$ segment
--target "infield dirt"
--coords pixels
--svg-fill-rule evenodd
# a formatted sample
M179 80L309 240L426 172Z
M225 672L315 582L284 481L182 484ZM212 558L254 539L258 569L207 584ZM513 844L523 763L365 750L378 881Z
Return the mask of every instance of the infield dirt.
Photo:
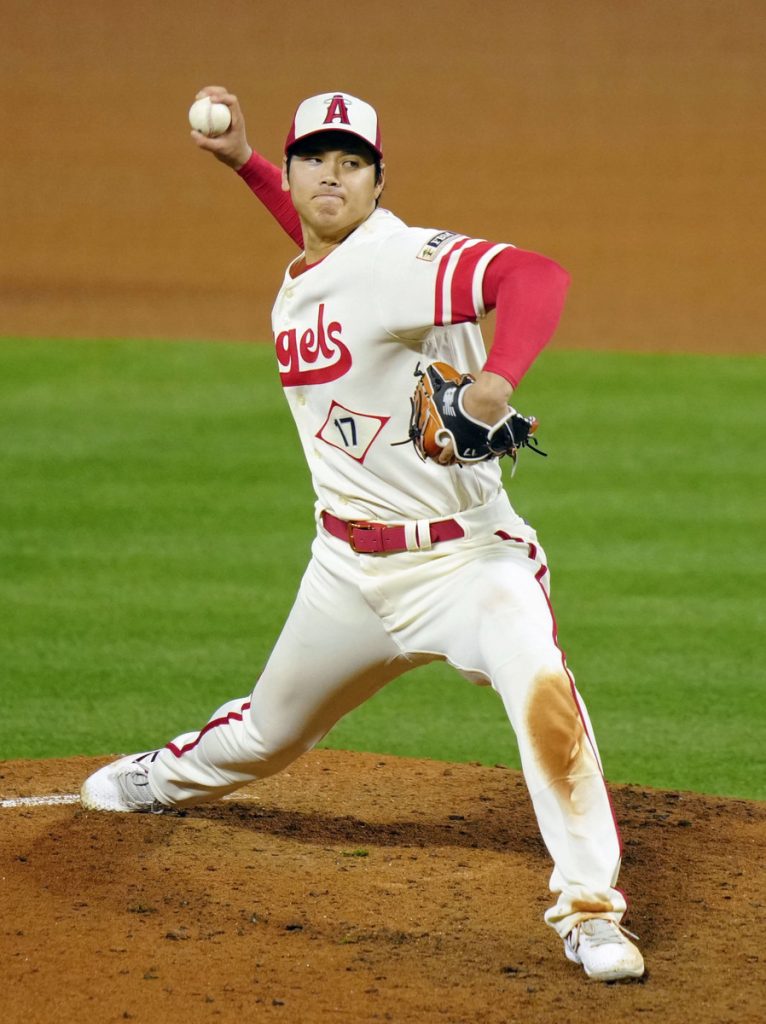
M675 1024L748 1024L762 1021L762 994L766 989L765 804L626 786L611 787L626 850L621 881L634 906L628 924L640 937L649 972L639 983L588 983L580 969L565 960L559 939L543 924L549 868L521 776L508 769L316 750L277 777L244 789L227 801L168 816L112 815L85 812L76 805L3 808L0 838L3 903L0 950L3 967L3 1024L200 1021L378 1022L473 1024L644 1020ZM0 763L0 798L72 793L105 758Z

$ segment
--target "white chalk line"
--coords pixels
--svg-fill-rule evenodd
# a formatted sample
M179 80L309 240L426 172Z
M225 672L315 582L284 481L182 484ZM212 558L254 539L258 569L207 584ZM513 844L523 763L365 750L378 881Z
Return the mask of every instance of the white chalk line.
M0 809L16 809L24 807L53 806L76 804L80 802L80 794L55 794L46 796L34 796L11 798L0 800ZM239 793L224 796L222 800L251 801L258 800L254 797Z
M79 794L59 794L61 795L38 796L22 797L6 799L0 801L0 808L7 809L36 806L52 806L78 803L80 799Z

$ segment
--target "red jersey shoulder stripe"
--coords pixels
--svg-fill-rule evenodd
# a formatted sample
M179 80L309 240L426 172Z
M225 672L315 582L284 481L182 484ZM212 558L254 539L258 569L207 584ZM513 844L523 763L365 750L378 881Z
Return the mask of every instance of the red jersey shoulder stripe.
M488 265L495 256L509 246L503 242L499 244L480 239L462 237L440 259L435 285L435 307L434 324L440 326L477 320L486 313L483 297L482 286L484 274Z
M451 322L455 323L476 320L484 316L486 312L482 289L484 273L491 260L505 249L507 245L480 241L470 247L466 247L459 257L453 273L451 285Z
M448 269L452 264L456 254L468 243L473 240L460 236L442 255L439 261L435 285L435 297L434 324L441 327L446 323L450 323L451 302L450 298L449 283L451 279L451 272L448 276Z

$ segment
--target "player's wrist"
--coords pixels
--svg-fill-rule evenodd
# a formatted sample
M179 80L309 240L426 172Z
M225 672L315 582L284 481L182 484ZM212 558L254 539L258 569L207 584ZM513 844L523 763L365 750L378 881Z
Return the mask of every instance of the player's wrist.
M513 391L513 386L506 378L492 371L484 370L478 374L474 386L478 389L478 393L490 399L496 399L507 403Z
M499 421L507 413L508 401L513 390L508 381L498 375L488 371L483 371L477 377L475 382L465 389L462 397L464 410L470 416L477 420L491 425Z
M232 154L232 158L229 165L238 173L243 170L251 160L254 154L253 148L246 144L237 154Z

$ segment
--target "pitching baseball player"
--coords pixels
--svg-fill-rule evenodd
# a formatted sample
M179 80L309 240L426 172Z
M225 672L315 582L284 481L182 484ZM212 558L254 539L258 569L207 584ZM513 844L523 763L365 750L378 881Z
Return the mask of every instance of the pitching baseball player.
M591 977L606 980L641 976L643 957L620 926L627 904L616 884L620 861L620 842L589 717L557 640L546 557L533 529L514 511L502 486L499 457L515 455L533 441L534 422L509 407L509 397L556 327L569 277L555 262L531 252L442 230L411 228L377 204L386 182L377 114L367 102L341 92L313 96L299 104L288 135L281 171L250 149L238 100L220 86L201 92L231 107L232 125L219 139L193 133L196 143L236 170L302 250L286 271L272 314L276 360L315 487L317 532L309 563L288 620L251 695L225 704L201 730L181 735L160 749L120 759L95 773L82 785L83 806L106 811L160 811L214 799L279 771L316 744L341 717L415 664L444 659L472 681L490 684L500 695L517 738L524 774L540 829L554 865L549 885L554 899L544 918L564 941L565 954ZM488 357L476 322L494 307L496 329Z

